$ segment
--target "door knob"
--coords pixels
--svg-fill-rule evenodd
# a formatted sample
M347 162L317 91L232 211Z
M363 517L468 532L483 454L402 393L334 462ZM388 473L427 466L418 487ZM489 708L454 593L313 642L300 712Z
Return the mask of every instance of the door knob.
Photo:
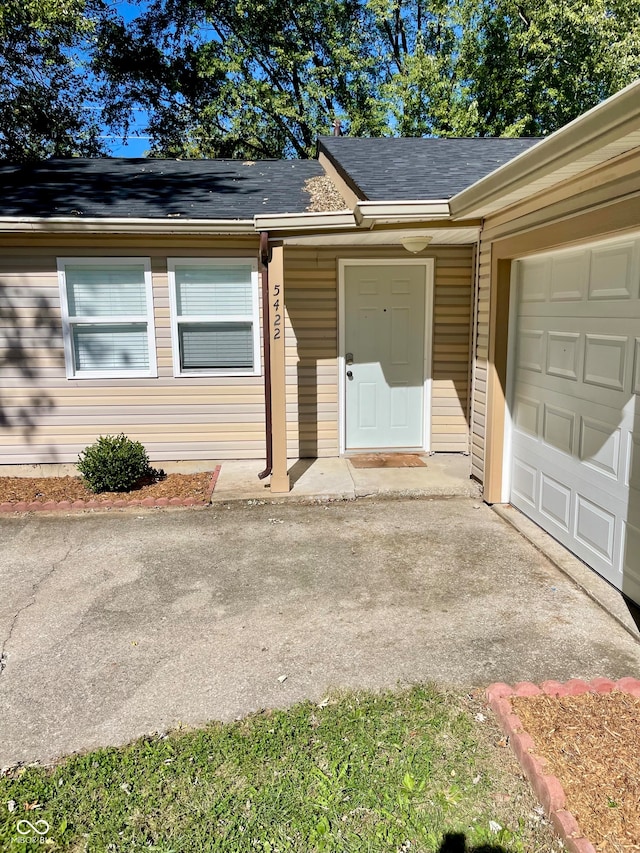
M350 370L348 370L346 374L347 378L350 380L354 379L353 378L353 372Z

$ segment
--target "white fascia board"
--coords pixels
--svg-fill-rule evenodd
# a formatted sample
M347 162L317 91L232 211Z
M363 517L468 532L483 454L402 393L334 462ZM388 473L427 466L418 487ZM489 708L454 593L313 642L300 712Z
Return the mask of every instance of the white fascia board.
M240 234L255 235L254 220L205 220L170 218L166 219L116 218L54 217L49 218L27 217L0 217L0 233L139 233L236 235Z
M256 215L254 219L254 226L256 231L278 232L287 231L321 231L340 230L351 227L356 227L356 222L353 214L350 210L324 212Z
M456 219L483 215L483 206L496 201L501 196L515 191L571 162L589 154L640 128L640 79L596 106L472 185L450 199L451 215Z
M396 224L428 220L450 219L449 201L445 200L409 200L391 201L363 201L356 204L354 214L358 225L371 227L376 224Z

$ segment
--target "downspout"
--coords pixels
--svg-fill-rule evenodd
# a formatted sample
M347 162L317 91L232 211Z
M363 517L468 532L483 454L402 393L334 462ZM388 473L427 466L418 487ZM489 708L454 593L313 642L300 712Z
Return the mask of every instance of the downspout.
M260 480L266 479L272 472L273 433L272 428L271 362L271 343L269 285L269 263L270 257L268 232L262 231L260 235L260 258L262 265L261 281L262 285L263 333L263 340L265 375L264 389L265 397L266 443L266 468L257 475Z

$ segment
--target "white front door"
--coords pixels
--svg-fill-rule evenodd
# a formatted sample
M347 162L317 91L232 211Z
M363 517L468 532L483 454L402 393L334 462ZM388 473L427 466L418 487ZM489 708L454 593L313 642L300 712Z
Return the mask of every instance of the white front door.
M382 265L365 264L346 266L344 278L345 296L345 343L346 449L424 448L425 317L427 268L424 264L406 265Z

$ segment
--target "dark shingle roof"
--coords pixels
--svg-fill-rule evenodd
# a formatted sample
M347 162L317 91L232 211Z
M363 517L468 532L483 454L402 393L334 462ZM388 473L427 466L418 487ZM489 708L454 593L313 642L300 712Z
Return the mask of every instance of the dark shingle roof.
M380 138L320 137L319 150L325 152L334 163L345 180L360 197L369 200L448 199L537 143L539 139L517 138Z
M244 161L238 160L168 160L106 158L55 160L23 165L0 163L0 216L51 217L71 216L133 218L251 219L255 214L301 212L310 204L310 195L302 189L306 180L325 173L316 160L287 160Z

